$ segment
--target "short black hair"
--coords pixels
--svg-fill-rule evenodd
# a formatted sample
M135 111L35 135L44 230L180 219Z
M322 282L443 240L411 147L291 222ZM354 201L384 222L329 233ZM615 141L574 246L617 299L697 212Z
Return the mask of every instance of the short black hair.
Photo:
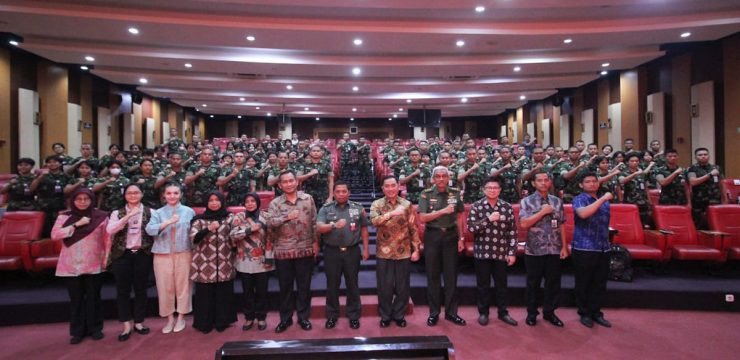
M53 143L51 148L54 149L54 147L59 146L60 146L65 149L66 149L65 145L64 144L60 142L55 142L57 143Z
M595 177L598 181L598 177L596 173L594 172L589 171L582 173L579 177L579 183L583 183L586 178L591 177Z
M708 149L704 147L700 147L700 148L695 149L694 154L695 155L700 151L704 151L709 152L709 150Z
M663 153L666 155L670 154L668 153L673 153L678 154L678 151L675 149L670 148L672 149L668 149Z
M44 162L47 163L50 161L54 161L61 162L61 159L56 155L50 155L46 157Z
M18 159L17 163L20 164L24 163L33 166L35 166L35 162L33 159L25 157Z
M489 183L494 182L498 184L500 188L501 187L502 187L503 182L501 178L497 177L488 177L485 181L483 185L485 186L486 185Z
M393 175L386 175L388 176L384 176L381 180L381 187L385 182L385 181L389 179L393 179L394 181L398 182L398 179Z
M291 170L285 170L281 172L280 172L278 176L278 181L282 181L282 177L285 175L289 174L293 176L295 178L297 178L295 172L294 172Z
M335 191L338 185L339 186L346 186L349 191L349 186L345 181L339 180L340 181L336 181L333 185L333 190Z

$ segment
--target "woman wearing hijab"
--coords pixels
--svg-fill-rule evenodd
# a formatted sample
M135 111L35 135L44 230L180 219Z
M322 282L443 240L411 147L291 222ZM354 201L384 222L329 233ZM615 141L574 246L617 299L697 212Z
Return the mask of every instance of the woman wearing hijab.
M245 196L243 203L247 211L232 215L229 220L231 227L231 239L236 243L238 251L235 265L238 275L242 282L243 294L245 323L241 329L245 331L250 330L254 324L256 318L258 330L265 330L267 326L266 321L268 286L268 272L275 269L271 243L269 243L266 234L266 221L260 210L260 197L255 193L250 193Z
M81 188L74 192L70 199L69 210L59 214L53 227L51 234L52 239L62 241L63 245L59 258L56 270L56 276L65 278L71 303L70 328L70 344L79 344L87 334L95 340L103 339L103 319L101 301L101 288L105 266L107 234L105 230L107 225L108 213L94 208L95 196L91 189Z
M194 309L194 316L193 327L204 333L208 333L215 327L218 332L222 332L236 320L236 315L232 302L234 294L233 290L235 247L229 236L230 228L227 220L229 216L223 194L217 191L209 193L206 211L202 214L194 217L191 223L190 238L194 244L193 255L190 271L191 280L195 282Z
M141 185L132 182L124 188L124 196L127 203L123 208L114 211L110 216L106 230L112 239L112 243L107 265L114 275L116 281L117 299L117 305L119 320L124 326L123 332L118 337L118 341L125 341L129 339L132 329L142 335L148 334L151 330L143 325L146 316L147 300L147 283L152 270L153 263L151 250L154 239L142 230L149 223L152 216L152 210L142 203L143 193ZM134 297L133 316L130 295L133 287Z
M153 264L157 289L160 316L167 317L168 321L162 331L163 333L180 332L186 327L184 316L192 310L191 303L191 289L189 273L192 258L191 249L191 242L189 238L190 221L196 215L192 209L179 203L183 192L177 183L169 183L164 189L165 205L153 213L149 222L145 227L147 234L154 237L154 243L151 250L154 255ZM178 314L177 320L175 323L174 314L176 310Z

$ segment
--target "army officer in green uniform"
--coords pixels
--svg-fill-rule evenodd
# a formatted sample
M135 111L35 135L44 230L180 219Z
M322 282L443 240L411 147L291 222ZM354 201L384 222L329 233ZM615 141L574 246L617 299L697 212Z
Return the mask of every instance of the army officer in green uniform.
M35 160L28 158L20 158L17 163L18 177L11 180L2 188L1 193L9 195L9 199L7 211L36 211L38 209L31 186L36 177L32 171L35 164Z
M432 174L434 185L429 189L422 191L419 203L419 214L421 222L426 224L424 239L425 264L427 277L427 294L430 314L427 322L427 326L436 326L440 313L440 271L444 278L444 293L445 319L461 326L466 324L465 320L458 316L457 278L458 253L464 249L464 238L463 233L464 219L460 215L464 210L464 205L460 197L460 189L448 187L449 175L448 169L442 166L438 166L433 169Z

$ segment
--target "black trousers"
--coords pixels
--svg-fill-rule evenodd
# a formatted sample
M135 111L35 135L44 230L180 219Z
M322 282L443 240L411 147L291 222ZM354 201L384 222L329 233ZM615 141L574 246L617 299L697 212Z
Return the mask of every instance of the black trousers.
M543 277L545 282L543 309L544 316L553 314L558 305L561 286L561 261L559 255L545 255L539 256L525 255L526 275L526 284L527 282L526 294L527 314L535 317L538 313L537 292L541 285Z
M342 275L344 276L345 283L347 290L346 302L347 306L347 317L351 320L359 320L361 313L361 307L360 294L358 282L358 276L361 259L361 250L359 246L353 246L344 251L337 247L326 245L324 249L325 272L327 280L326 315L327 319L335 319L339 317L340 308L339 299L339 291Z
M152 272L153 262L153 256L142 251L133 253L127 249L122 256L112 261L111 270L116 280L117 300L117 305L119 321L124 322L129 321L133 319L135 323L142 323L146 317L147 303L147 286L149 278ZM132 312L131 293L132 289L134 293L133 316Z
M73 277L65 277L65 280L70 298L71 307L70 318L70 335L76 337L82 337L103 331L103 321L101 295L101 289L104 275L102 274L86 274Z
M311 276L314 263L314 258L311 256L295 259L276 260L276 264L280 289L279 293L280 299L280 321L284 322L292 319L294 309L297 314L298 320L309 320L310 315L311 293L310 295ZM296 290L294 292L294 285Z
M381 320L398 320L403 319L407 310L410 293L410 267L411 263L410 259L403 259L397 260L377 258L376 265L376 274L379 309Z
M268 286L269 272L264 272L251 274L249 273L237 272L242 284L243 294L243 310L245 321L251 321L256 319L263 322L266 318L268 300Z
M457 273L458 257L457 244L458 234L456 230L452 229L445 232L437 229L427 227L424 237L424 244L425 264L427 276L427 293L430 316L439 316L441 304L441 291L440 272L444 280L444 298L445 314L452 316L457 316L458 302L456 293L457 289Z
M234 295L233 288L233 280L213 283L195 283L195 293L193 299L193 328L205 332L212 330L215 326L216 329L224 329L236 321L236 313L233 302Z
M501 316L508 314L507 308L508 304L508 296L507 298L508 284L507 275L508 267L507 262L502 260L494 260L474 259L474 265L476 274L477 292L477 305L479 314L488 315L491 302L491 291L490 287L491 283L491 277L493 277L495 288L496 304L498 308L498 315Z
M601 307L606 289L608 279L610 260L610 252L598 252L573 250L572 255L572 261L574 269L575 281L575 298L578 309L578 314L582 316L596 317L602 316Z

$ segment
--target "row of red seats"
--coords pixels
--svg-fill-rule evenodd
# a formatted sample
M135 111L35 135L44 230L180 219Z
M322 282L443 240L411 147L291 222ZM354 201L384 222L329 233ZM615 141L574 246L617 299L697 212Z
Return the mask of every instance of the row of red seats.
M659 205L654 207L654 218L657 230L643 230L637 206L630 204L611 204L610 228L618 231L613 239L613 243L625 246L634 259L664 262L672 259L681 260L706 260L718 262L729 260L740 260L740 205L715 205L709 207L708 216L710 231L696 230L691 217L691 210L683 206L665 206ZM564 204L566 219L564 226L566 242L568 246L573 236L575 221L572 204ZM519 214L520 204L512 204L518 231L517 255L523 255L527 231L520 226ZM465 241L465 254L473 257L473 235L466 227L464 231ZM424 235L424 226L417 215L416 221L417 229L422 240ZM460 216L466 220L472 206L466 203L465 210ZM418 212L418 206L414 204L414 210Z

